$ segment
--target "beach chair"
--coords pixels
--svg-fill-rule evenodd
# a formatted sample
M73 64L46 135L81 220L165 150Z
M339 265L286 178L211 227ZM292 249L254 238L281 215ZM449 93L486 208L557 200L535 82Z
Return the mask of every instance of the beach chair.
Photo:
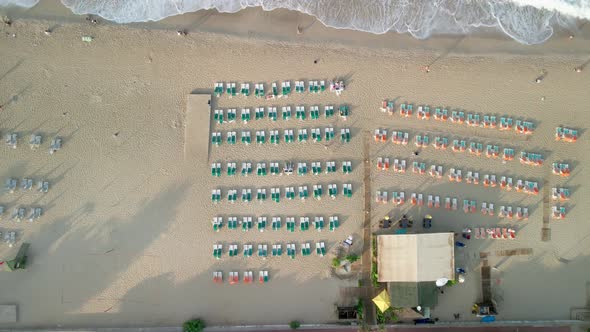
M429 120L430 118L430 110L429 106L418 106L416 116L417 114L417 118L421 120Z
M324 114L325 118L330 118L334 116L334 107L331 105L324 107Z
M350 141L350 129L348 128L342 128L341 131L341 142L344 143L349 143Z
M236 142L236 132L234 131L230 131L226 133L228 134L227 135L226 139L228 144L230 145L234 145Z
M329 230L332 232L336 230L339 226L339 217L337 216L330 216L329 219Z
M339 115L343 120L347 120L347 119L350 115L350 110L348 106L346 105L340 105L339 108Z
M318 184L314 185L313 186L313 197L317 200L321 200L322 196L323 196L323 192L322 185Z
M304 129L298 129L298 142L303 143L307 142L308 138L308 133L306 128L302 128Z
M272 255L273 257L277 257L282 255L282 248L281 244L273 244L272 247Z
M284 121L288 121L291 117L292 116L291 107L289 106L284 106L281 108L282 112L282 118Z
M271 200L276 203L280 203L280 188L278 187L274 187L272 188L271 189Z
M220 97L223 93L224 89L223 85L224 86L222 82L218 82L214 83L214 94L216 97Z
M227 121L228 123L232 123L235 122L237 117L237 113L236 109L228 109L227 112Z
M294 243L288 243L286 246L287 252L287 256L291 258L291 259L295 259L296 251L296 247Z
M294 187L286 187L285 190L285 195L286 199L290 200L294 200L295 196L295 192Z
M311 106L310 109L310 117L312 120L316 120L319 119L320 115L319 106Z
M256 143L260 145L264 144L266 142L266 138L265 131L263 130L258 130L260 131L256 131Z
M230 83L226 83L226 92L229 96L230 98L235 96L237 95L236 84L235 82L228 82Z
M257 163L256 167L257 175L260 176L266 176L267 173L266 168L266 163L262 162L263 163Z
M231 216L233 217L228 217L227 225L229 230L233 230L237 229L238 221L237 217Z
M316 216L315 218L314 216L314 226L317 231L320 232L323 230L324 226L324 218L320 216Z
M248 257L246 258L252 257L253 253L253 246L250 244L247 244L243 245L243 253L244 257Z
M307 175L307 163L303 162L299 162L297 168L297 175L302 176Z
M216 259L221 259L223 252L223 245L221 244L214 244L213 247L213 257Z
M286 228L288 232L294 232L295 230L295 218L293 217L286 217Z
M304 200L308 198L308 188L305 184L304 186L299 186L298 188L299 198L302 200Z
M429 208L433 208L434 206L434 199L433 195L428 195L427 198L427 207Z
M306 114L305 107L303 106L296 106L296 119L302 121L306 120Z
M236 202L237 198L237 190L233 189L229 189L227 192L227 198L228 202L232 203L232 204Z
M246 203L251 202L252 197L251 190L252 189L242 189L242 196L241 194L242 201Z
M260 202L264 202L266 199L266 189L264 188L261 188L257 189L257 201Z
M284 97L288 97L288 96L291 92L291 88L290 81L285 81L281 83L282 92L282 96Z
M304 81L295 81L295 85L296 93L303 93L305 90L305 85Z
M315 175L319 175L322 171L321 162L311 162L312 174Z
M258 247L258 256L264 259L267 257L268 251L268 245L264 244L259 244Z
M243 176L247 176L251 174L252 172L252 164L249 162L243 162L241 166L241 175Z
M284 136L283 136L286 143L290 143L294 142L294 134L292 129L286 129L282 132L284 132Z
M352 184L348 183L346 183L342 185L343 187L343 196L349 198L351 198L353 194Z
M310 225L309 217L300 217L300 229L301 231L305 231L309 230L309 223Z
M247 97L249 96L250 92L250 84L248 83L241 83L241 88L240 92L242 96Z
M263 107L256 107L255 110L255 120L260 120L264 119L265 115L265 108Z
M330 127L325 127L324 130L324 134L326 142L331 141L334 137L334 128Z
M214 232L219 232L221 229L223 225L223 217L213 217L212 224L212 225Z
M343 174L348 174L352 173L352 162L350 161L343 161L342 164L342 170ZM385 158L385 162L384 165L385 169L388 169L389 167L389 158ZM333 170L335 173L335 162L333 162Z
M243 217L242 220L242 229L245 233L246 232L252 229L252 217Z
M532 195L538 195L539 193L539 191L538 182L532 181L528 181L528 180L523 184L525 185L524 190L525 193Z
M336 171L336 162L334 161L327 161L326 164L326 174L335 173Z
M311 131L312 141L318 143L316 142L321 142L322 138L321 129L319 128L312 128Z
M502 131L511 130L513 126L513 119L508 117L500 117L499 131L500 130Z
M219 189L213 189L212 192L211 199L214 204L219 203L221 199L221 190Z
M219 124L223 124L225 122L224 115L224 111L221 109L218 109L214 110L214 122L215 122Z

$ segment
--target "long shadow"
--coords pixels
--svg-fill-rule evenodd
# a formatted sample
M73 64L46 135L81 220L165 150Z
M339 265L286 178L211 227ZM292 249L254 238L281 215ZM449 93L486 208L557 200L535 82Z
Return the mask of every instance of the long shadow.
M451 45L449 48L445 49L445 51L438 56L426 66L430 67L432 66L436 63L448 55L459 46L460 43L464 40L466 36L462 35L463 36L458 37Z
M24 61L24 59L19 59L15 65L14 65L7 71L1 76L0 77L0 81L1 81L7 76L17 69L17 68L21 66Z

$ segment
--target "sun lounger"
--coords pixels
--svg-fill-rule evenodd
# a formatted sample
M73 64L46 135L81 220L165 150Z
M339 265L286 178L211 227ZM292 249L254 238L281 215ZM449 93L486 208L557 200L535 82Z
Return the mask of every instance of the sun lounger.
M470 141L469 152L471 155L480 156L483 151L483 143L471 142Z
M272 247L272 256L277 257L281 256L282 254L282 245L280 244L273 244Z
M278 187L274 187L272 188L271 189L271 200L276 203L280 203L280 188Z
M350 133L350 129L348 128L342 128L341 131L341 142L344 143L349 143L350 141L351 136Z
M227 115L228 123L232 123L235 122L237 116L237 112L236 109L228 109L227 111Z
M250 202L252 198L251 189L242 189L242 193L241 198L242 196L242 201L248 203L246 202Z
M221 244L214 244L213 247L213 257L216 259L221 259L223 252L223 245Z
M273 82L271 85L271 87L272 91L270 95L268 95L266 99L273 99L278 97L279 95L278 86L276 82Z
M286 187L285 190L285 197L289 200L294 200L295 196L295 192L294 187Z
M336 171L336 162L334 161L327 161L326 164L326 174L335 173Z
M212 223L213 229L215 232L219 232L221 229L223 225L223 217L213 217Z
M259 83L255 84L255 97L258 98L264 98L265 96L265 94L264 83Z
M262 258L266 258L268 253L268 245L264 244L259 244L258 247L258 256Z
M500 130L502 131L511 130L513 126L513 119L508 117L500 117L499 131Z
M524 190L525 193L532 195L538 195L539 191L538 182L530 181L526 180L524 184L525 185Z
M287 217L286 220L286 227L287 231L292 232L296 231L295 230L295 218L293 217Z
M49 189L49 183L50 182L41 180L41 181L38 182L37 186L37 190L42 193L47 193Z
M320 115L319 106L311 106L310 109L310 117L312 120L316 120L319 119Z
M572 143L576 142L578 138L578 130L562 127L556 127L555 140L560 141Z
M307 142L308 138L308 133L306 128L302 128L304 129L298 129L298 142L303 143Z
M313 186L313 197L317 200L321 200L322 196L323 196L323 192L322 185L318 184L314 185Z
M503 151L503 157L502 157L504 161L510 161L514 160L514 158L515 154L514 149L508 148L504 148Z
M284 136L283 136L286 143L290 143L294 142L294 134L292 129L285 129L284 132Z
M405 202L405 193L403 192L399 192L396 191L392 192L392 203L396 204L397 205L403 205Z
M429 208L433 208L434 206L434 200L433 195L428 195L427 198L427 207Z
M334 116L334 107L331 105L324 107L324 114L325 118L330 118Z
M311 163L312 173L314 175L318 175L323 172L322 171L321 162L313 162Z
M267 110L268 116L271 121L277 121L277 116L278 116L277 112L277 108L275 107L268 107Z
M310 243L303 243L301 247L301 252L302 256L309 256L311 253L311 247Z
M227 131L227 137L226 137L228 145L234 145L236 142L236 132L234 131L229 131L228 133Z
M458 208L458 202L457 198L452 198L452 201L451 210L456 211Z
M257 201L262 202L264 202L266 199L266 189L262 188L258 188L260 189L257 189Z
M343 174L348 174L352 173L352 162L350 161L343 161L342 164L342 170ZM389 167L389 158L385 158L385 166L387 170ZM335 168L335 162L333 167Z
M257 163L256 167L257 175L260 176L266 176L267 172L266 167L266 163L262 162L263 163Z
M222 141L222 139L221 132L212 132L211 135L211 144L215 146L217 146L221 145Z
M566 208L562 206L552 206L552 218L555 219L565 219L566 213Z
M325 127L324 130L325 140L327 141L331 141L334 137L334 128L330 127Z
M304 93L305 91L305 85L304 81L295 81L295 85L296 93Z
M325 250L325 246L324 242L317 242L316 245L316 254L319 256L324 256L326 252Z
M229 96L230 98L235 96L237 95L236 84L235 82L228 82L230 83L226 83L226 92Z
M256 131L256 143L259 144L264 144L266 140L265 130L260 130L260 131Z
M562 176L563 177L567 177L569 176L571 172L570 167L568 163L562 163L556 162L552 164L552 170L553 174Z
M463 202L463 212L465 213L469 213L470 211L470 201L468 199L464 199Z
M30 214L27 221L32 222L38 219L42 216L43 212L43 209L40 207L34 207L36 208L31 208Z
M289 106L284 106L281 108L282 112L282 118L284 121L288 121L291 117L292 116L291 107Z
M49 152L49 154L52 154L60 150L62 146L62 138L58 137L55 137L51 142ZM15 145L14 144L13 148L16 148L16 142ZM221 138L219 135L219 139L221 140Z
M311 93L315 93L319 92L319 86L317 81L314 81L310 80L309 82L308 80L308 84L309 92Z
M249 284L253 283L253 272L251 271L245 271L243 275L243 280L245 284Z
M282 91L282 96L284 97L288 97L288 96L291 92L291 88L290 81L285 81L281 83Z
M516 132L520 134L529 135L533 133L534 129L534 125L532 122L526 121L516 120L515 126L514 127Z
M216 203L220 202L221 198L221 190L219 189L214 189L212 190L212 194L211 196L212 202L216 204Z
M473 127L479 127L480 125L480 115L478 114L474 114L468 113L467 116L467 125Z
M238 221L237 217L235 217L231 216L233 217L228 217L228 222L227 220L228 228L229 230L233 230L237 229Z
M214 93L216 97L220 97L223 93L224 89L223 87L223 83L221 82L216 82L214 85Z
M489 158L497 158L499 155L499 147L496 145L488 145L490 144L486 145L486 157Z
M304 200L308 198L308 187L306 186L299 186L298 188L299 198L302 200Z
M319 128L312 128L311 130L312 140L315 142L321 142L322 138L321 129Z
M350 110L348 106L346 105L340 105L339 108L339 115L343 120L347 120L347 119L350 115Z
M401 104L400 109L400 116L405 117L407 118L412 116L413 112L413 105L411 104L405 105L407 104Z
M305 107L303 106L296 106L296 119L302 121L306 120L306 114Z
M251 135L250 131L241 131L241 143L247 145L251 144Z
M310 220L309 222L309 217L300 217L299 224L300 222L300 230L303 231L307 231L309 228Z
M247 176L251 174L252 172L252 164L248 162L243 162L241 168L241 175L243 176Z
M234 257L238 255L238 245L236 244L230 244L228 250L229 257Z
M330 216L329 219L329 230L332 232L336 230L339 226L339 217L337 216Z
M335 199L337 195L337 185L335 184L329 184L328 187L328 193L330 197L330 198Z
M261 216L257 218L257 228L260 232L264 232L264 231L266 228L267 218L263 216Z
M228 202L232 203L232 204L236 202L237 198L237 190L233 189L229 189L227 192L227 198Z
M343 187L343 196L349 198L351 198L353 193L352 184L346 183L342 185Z
M307 175L307 163L303 162L299 162L297 168L297 175L302 176Z
M273 130L269 130L269 133L270 143L274 145L278 145L280 142L280 138L279 131L275 129Z
M324 226L324 221L323 217L319 216L315 216L317 217L314 217L314 226L317 231L320 232L323 230Z
M291 258L292 259L294 259L296 254L296 245L293 243L289 243L286 245L287 251L287 256Z
M239 272L231 271L233 272L229 272L229 283L231 284L235 284L239 283Z
M215 122L219 124L223 124L225 122L224 115L224 111L221 109L218 109L214 110L214 122Z
M219 271L214 271L213 274L213 281L216 283L223 283L223 272Z

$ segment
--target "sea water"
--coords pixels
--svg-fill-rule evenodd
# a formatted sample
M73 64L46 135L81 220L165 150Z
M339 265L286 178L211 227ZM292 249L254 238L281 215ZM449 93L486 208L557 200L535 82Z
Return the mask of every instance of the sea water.
M419 39L424 39L436 34L468 34L484 28L495 28L522 44L539 44L550 38L556 27L561 27L572 31L576 31L576 22L581 19L590 19L590 0L61 0L64 5L77 14L94 14L118 23L157 21L170 16L207 9L215 9L221 12L233 13L248 7L260 7L267 11L280 8L298 11L317 17L324 25L335 28L358 30L378 34L394 31L400 33L408 33ZM25 7L33 7L39 0L0 0L0 6L15 5Z

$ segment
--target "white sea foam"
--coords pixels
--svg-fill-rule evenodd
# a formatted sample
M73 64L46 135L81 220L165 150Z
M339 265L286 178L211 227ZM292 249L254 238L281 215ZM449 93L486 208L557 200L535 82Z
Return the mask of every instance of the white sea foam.
M555 27L563 27L575 30L576 19L590 19L590 0L62 0L62 2L76 14L95 14L116 22L123 23L161 20L166 17L206 9L215 9L221 12L235 12L248 7L260 7L264 10L283 8L302 12L316 17L325 25L336 28L359 30L379 34L394 31L401 33L409 33L416 38L425 39L434 34L450 33L455 34L467 34L482 28L497 28L519 42L526 44L537 44L546 41L553 33ZM15 4L22 6L33 6L38 0L0 0L0 5Z

